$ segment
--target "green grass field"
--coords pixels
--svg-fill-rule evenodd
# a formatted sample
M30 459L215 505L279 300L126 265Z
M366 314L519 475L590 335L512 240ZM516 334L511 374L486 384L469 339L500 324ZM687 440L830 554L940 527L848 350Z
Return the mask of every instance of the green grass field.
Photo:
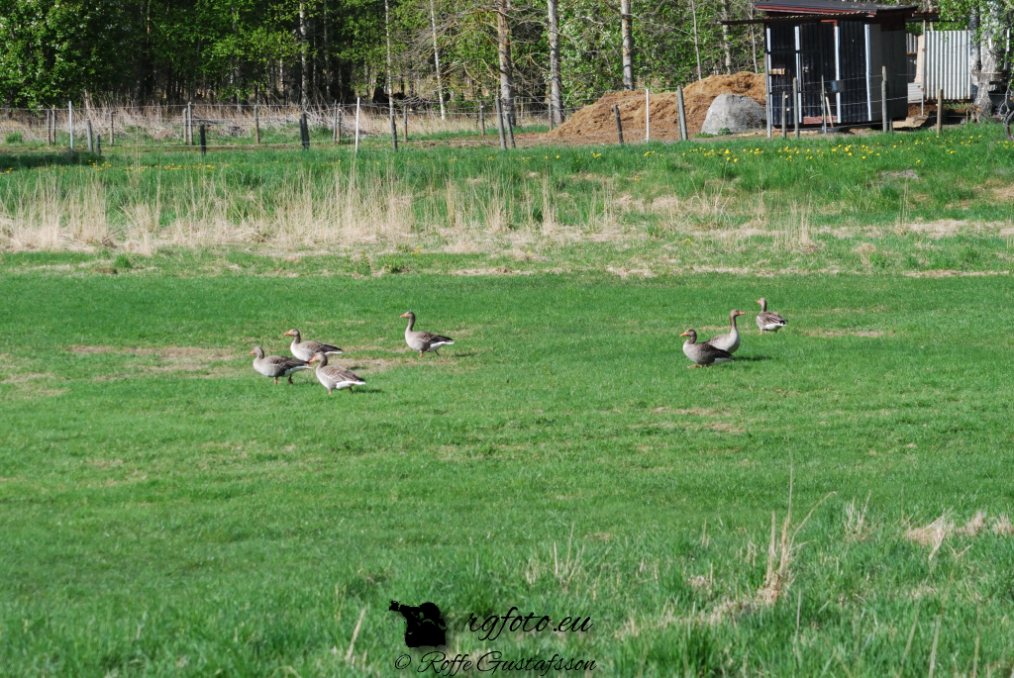
M13 676L395 676L418 671L423 653L410 651L411 667L398 671L406 622L387 605L437 602L450 626L448 654L500 651L504 659L562 656L597 662L590 675L629 676L1009 676L1014 665L1014 527L1012 523L1010 276L910 277L895 274L754 276L723 273L626 279L595 271L505 276L452 276L417 272L450 267L451 254L386 255L421 262L412 273L356 276L347 254L285 261L236 252L122 259L118 275L106 275L115 255L98 249L81 254L5 253L0 268L0 535L0 675ZM254 344L285 353L289 327L346 348L340 361L368 380L361 392L328 395L309 373L279 387L252 371L247 353ZM736 363L688 371L678 335L689 327L714 335L733 307L743 309L744 342ZM514 605L525 615L591 618L590 631L511 633L485 640L467 628L469 616L503 615ZM415 310L421 328L451 335L456 345L420 359L404 346L400 313ZM758 336L753 320L761 294L790 322L780 334ZM964 242L986 260L1005 253L1003 239Z

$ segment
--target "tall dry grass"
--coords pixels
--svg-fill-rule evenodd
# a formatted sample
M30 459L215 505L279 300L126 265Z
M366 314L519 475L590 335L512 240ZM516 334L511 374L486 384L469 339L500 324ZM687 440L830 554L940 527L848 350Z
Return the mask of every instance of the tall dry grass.
M75 141L83 143L86 139L89 122L95 135L101 135L107 146L111 133L122 143L168 143L183 140L186 106L106 107L87 106L73 111ZM255 135L255 126L259 124L262 134L273 131L297 141L299 120L304 110L297 105L259 106L255 115L253 106L207 105L197 104L192 109L195 125L206 124L217 145L228 144L229 138L250 141ZM442 118L439 111L410 106L408 117L409 136L480 134L482 127L478 112L470 110L449 112ZM45 143L47 139L47 115L55 114L57 135L64 142L69 134L69 113L65 107L46 112L21 111L0 119L0 143L11 135L18 135L23 143ZM364 137L389 137L392 131L387 105L364 104L360 107L359 132ZM335 120L335 107L315 107L306 110L309 127L320 130L332 130ZM350 139L356 129L356 105L339 105L343 139ZM546 125L545 115L519 113L517 127ZM485 117L486 135L497 136L496 119L487 111ZM400 139L404 133L404 112L396 106L396 123Z

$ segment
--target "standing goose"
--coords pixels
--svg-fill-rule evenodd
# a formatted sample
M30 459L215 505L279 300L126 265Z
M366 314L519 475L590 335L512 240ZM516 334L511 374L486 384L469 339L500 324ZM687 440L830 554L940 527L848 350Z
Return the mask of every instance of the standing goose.
M253 367L260 374L274 379L274 384L277 385L279 377L288 377L289 384L293 383L291 375L298 371L310 369L308 363L303 360L275 355L265 356L262 346L255 346L249 355L254 355Z
M318 352L323 352L327 355L339 355L343 353L342 349L332 345L314 341L309 341L302 342L300 332L294 328L286 332L284 336L292 336L293 340L290 346L290 352L297 358L304 361L308 361Z
M683 351L688 358L696 364L687 367L688 369L702 366L707 367L713 363L732 362L734 360L731 354L708 343L696 343L697 337L695 330L689 329L679 336L687 338L683 346Z
M413 331L416 318L413 312L409 311L399 317L408 319L408 325L405 332L405 340L408 346L412 349L419 352L421 358L426 351L432 351L438 354L438 349L443 346L455 343L448 337L422 331Z
M315 372L319 381L328 391L329 395L335 390L349 389L351 394L353 385L365 385L365 381L352 372L337 365L328 365L327 354L319 350L309 361L311 363L318 362Z
M755 302L761 305L761 310L756 319L757 324L762 335L765 331L771 331L776 332L782 327L786 326L786 321L783 317L776 313L767 311L767 302L765 298L761 297Z
M718 335L706 342L714 347L725 351L731 354L738 350L740 343L740 335L736 323L737 316L746 315L742 311L734 309L730 313L731 332Z

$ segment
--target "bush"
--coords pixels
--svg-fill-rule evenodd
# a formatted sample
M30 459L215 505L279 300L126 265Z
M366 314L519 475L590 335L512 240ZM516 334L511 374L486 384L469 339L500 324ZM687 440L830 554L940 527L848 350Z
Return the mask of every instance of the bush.
M19 132L16 132L5 135L5 144L19 144L23 143L23 134Z

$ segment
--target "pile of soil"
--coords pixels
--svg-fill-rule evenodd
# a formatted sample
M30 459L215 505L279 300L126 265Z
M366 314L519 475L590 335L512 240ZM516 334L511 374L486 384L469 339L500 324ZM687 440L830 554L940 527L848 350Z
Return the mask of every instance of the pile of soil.
M617 135L613 106L619 107L624 137L627 141L643 140L645 132L645 90L615 92L607 94L594 103L574 112L564 124L548 133L547 138L586 143L615 143ZM717 96L728 93L747 96L765 106L765 75L746 72L730 75L713 75L690 85L684 89L684 105L689 138L694 138L700 131L709 108ZM652 139L679 140L677 96L675 92L655 93L650 94L650 135Z

